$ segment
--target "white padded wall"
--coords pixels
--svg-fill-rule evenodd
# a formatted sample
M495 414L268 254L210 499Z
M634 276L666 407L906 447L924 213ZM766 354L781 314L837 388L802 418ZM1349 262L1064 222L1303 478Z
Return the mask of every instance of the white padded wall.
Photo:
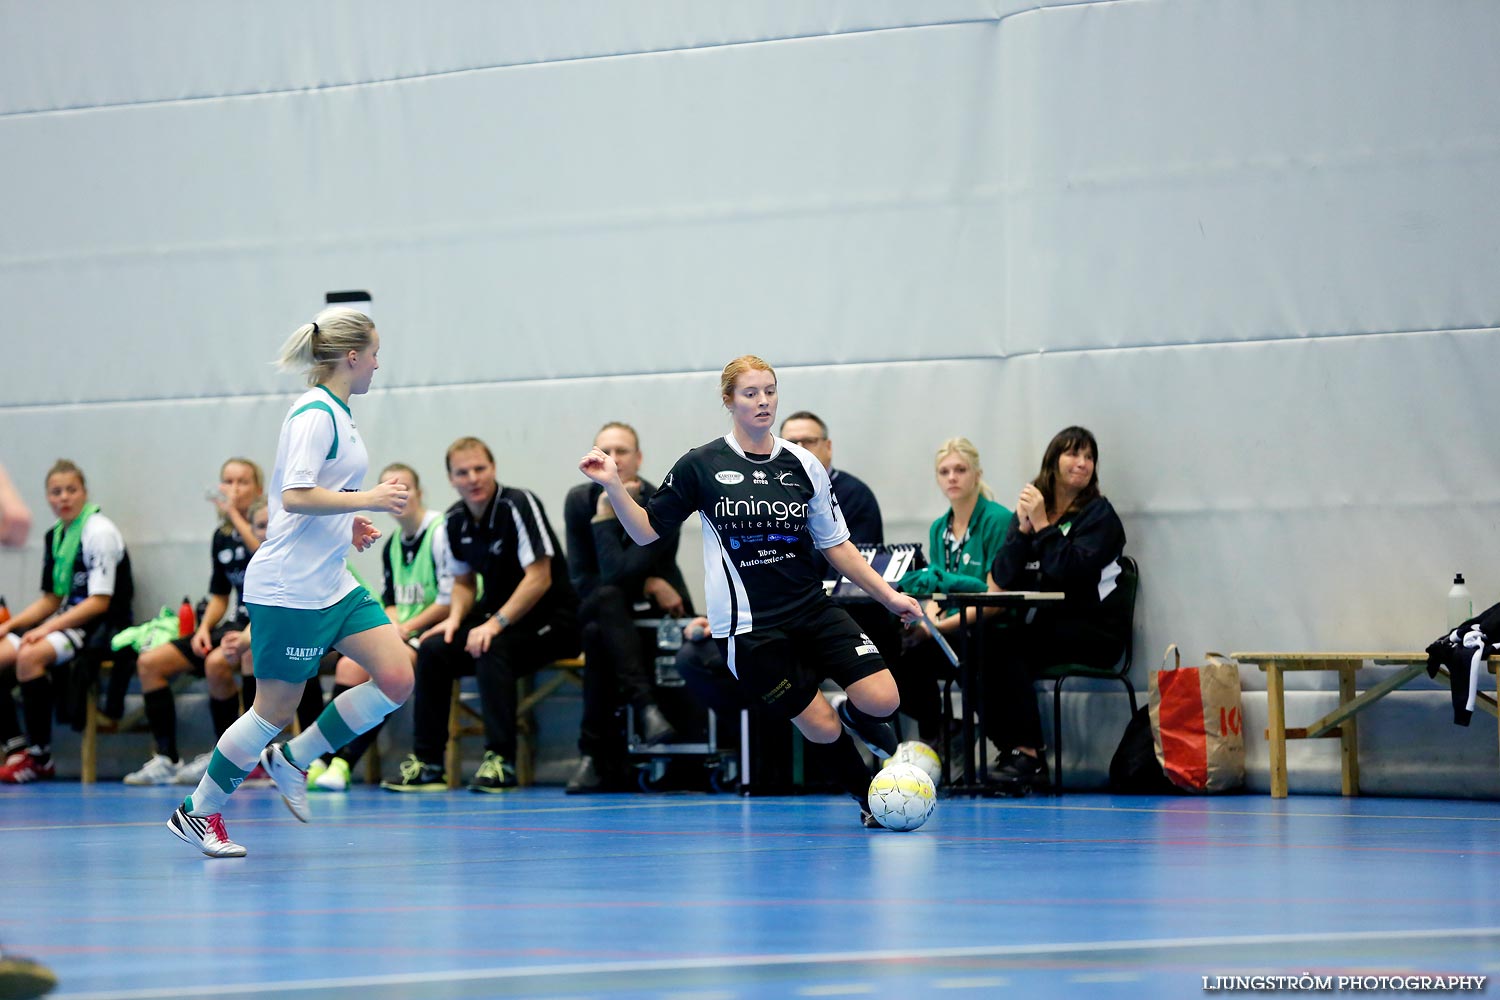
M1500 591L1487 557L1500 489L1483 433L1500 414L1483 381L1500 357L1500 217L1492 189L1500 155L1500 9L1482 0L1444 0L1418 8L1388 0L1130 0L1040 6L1015 2L457 3L419 13L399 4L178 4L141 11L96 3L0 3L0 303L0 453L44 521L40 474L60 453L78 460L135 552L143 596L136 611L201 591L210 514L200 495L230 453L270 461L277 422L297 385L264 363L329 288L369 287L385 341L377 390L355 405L378 462L404 458L423 473L431 505L447 505L441 448L460 433L490 440L505 480L536 489L558 525L576 459L602 421L625 418L640 427L651 473L723 428L714 375L728 357L752 349L779 366L786 406L816 410L832 423L836 460L877 489L891 538L920 538L943 504L929 477L934 444L957 433L975 439L1001 501L1010 503L1055 429L1079 421L1100 434L1103 478L1143 567L1136 678L1169 640L1196 658L1204 648L1420 646L1440 627L1446 580L1463 569L1481 602ZM1404 776L1399 754L1375 771L1388 790L1497 789L1493 733L1448 733L1440 706L1412 712L1453 764ZM1070 698L1070 771L1098 777L1120 729L1117 697ZM40 564L39 532L27 551L0 554L0 594L29 596ZM1299 766L1327 776L1333 758L1315 746ZM699 550L690 530L683 561L695 579Z

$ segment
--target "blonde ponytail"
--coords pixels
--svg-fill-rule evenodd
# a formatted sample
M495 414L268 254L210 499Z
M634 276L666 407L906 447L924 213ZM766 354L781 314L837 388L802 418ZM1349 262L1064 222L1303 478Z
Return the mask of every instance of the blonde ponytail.
M308 387L316 386L329 377L348 350L361 351L370 345L374 328L373 321L364 313L345 307L330 307L318 313L313 322L305 324L297 329L282 346L276 365L284 371L304 372Z

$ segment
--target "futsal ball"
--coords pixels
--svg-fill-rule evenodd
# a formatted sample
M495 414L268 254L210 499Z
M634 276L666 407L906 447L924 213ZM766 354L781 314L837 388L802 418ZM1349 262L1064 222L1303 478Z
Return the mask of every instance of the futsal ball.
M942 766L939 756L932 747L919 741L907 741L899 744L894 752L881 766L886 767L901 763L914 765L924 772L934 783L940 779Z
M934 811L936 799L936 790L933 782L923 770L913 764L896 763L882 769L872 780L868 792L868 806L875 819L885 828L896 831L910 831L922 826Z

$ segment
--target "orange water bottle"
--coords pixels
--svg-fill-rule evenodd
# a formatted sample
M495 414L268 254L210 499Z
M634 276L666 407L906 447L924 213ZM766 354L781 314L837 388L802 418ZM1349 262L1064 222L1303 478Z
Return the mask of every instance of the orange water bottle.
M195 616L189 598L185 596L178 610L179 637L186 637L193 634L195 627Z

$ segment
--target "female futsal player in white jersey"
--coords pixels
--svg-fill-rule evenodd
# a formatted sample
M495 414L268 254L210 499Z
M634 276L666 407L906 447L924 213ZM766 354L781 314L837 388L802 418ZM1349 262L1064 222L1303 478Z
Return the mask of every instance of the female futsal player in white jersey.
M809 452L773 434L777 405L776 376L769 363L749 355L731 361L721 374L721 400L733 419L731 432L682 456L643 509L625 489L612 458L597 448L581 459L580 471L603 486L622 524L638 544L646 545L696 511L702 515L706 592L711 632L748 700L790 719L861 808L865 826L874 826L865 801L871 775L844 727L858 734L880 758L889 756L897 743L889 719L899 707L897 688L876 647L823 592L821 565L810 556L818 549L834 567L905 622L915 621L922 613L914 598L894 592L854 548L823 463ZM849 695L836 708L818 690L823 677L832 677Z
M269 491L270 531L247 567L242 591L251 621L251 644L257 688L254 704L220 738L203 779L167 822L174 834L210 857L242 857L247 851L229 839L221 815L223 804L258 761L271 776L294 816L307 822L306 764L380 722L410 695L414 677L407 649L385 612L344 566L347 545L366 549L380 534L359 511L404 512L409 489L395 478L361 490L369 459L348 405L349 397L367 392L378 365L379 337L368 315L345 308L329 308L291 335L277 361L284 370L305 370L310 389L293 404L283 422ZM307 679L316 674L320 658L331 646L365 666L372 679L340 694L303 733L286 744L267 745L291 720Z

